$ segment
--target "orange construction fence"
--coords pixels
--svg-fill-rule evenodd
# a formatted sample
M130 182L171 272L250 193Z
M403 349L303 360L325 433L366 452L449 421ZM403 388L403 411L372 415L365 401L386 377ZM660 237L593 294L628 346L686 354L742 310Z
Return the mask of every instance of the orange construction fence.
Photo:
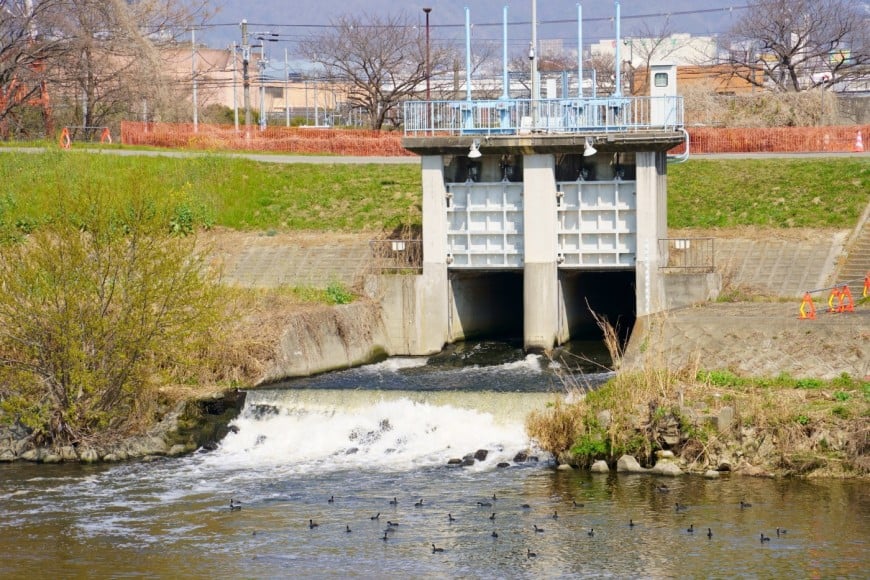
M870 135L870 125L856 126L794 127L760 128L724 128L694 127L688 128L690 153L694 154L717 153L794 152L800 153L815 152L863 152L862 135ZM686 146L682 145L669 152L675 155L684 152Z
M267 127L264 131L257 128L235 130L233 125L216 125L198 124L196 131L192 124L121 122L121 143L128 145L145 145L163 147L214 150L245 150L283 152L301 154L331 154L357 156L409 156L413 154L402 147L402 133L351 129L288 127Z
M121 125L121 144L194 149L271 151L304 154L331 154L361 156L408 156L412 154L401 146L403 134L399 131L376 131L356 129L290 127L268 127L262 131L257 127L237 130L231 125L198 124L195 131L193 124L147 123L124 121ZM764 128L717 128L697 127L689 128L691 154L718 153L784 152L854 152L862 134L870 136L870 125L854 126ZM682 153L684 145L670 151L674 154Z

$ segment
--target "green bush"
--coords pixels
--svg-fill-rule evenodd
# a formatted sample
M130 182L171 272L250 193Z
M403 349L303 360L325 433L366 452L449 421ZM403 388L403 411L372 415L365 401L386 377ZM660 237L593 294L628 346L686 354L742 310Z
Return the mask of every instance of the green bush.
M350 304L353 300L353 294L349 291L339 282L333 282L328 285L326 292L327 300L330 304L337 305Z
M28 235L25 243L9 243L0 248L0 328L0 408L5 421L19 422L31 429L38 440L55 444L76 443L125 432L150 422L153 387L204 349L211 330L218 324L217 287L208 277L203 256L195 252L195 238L167 235L166 226L173 211L171 196L141 191L130 197L79 191L72 193L60 191L55 196L55 209L45 225Z

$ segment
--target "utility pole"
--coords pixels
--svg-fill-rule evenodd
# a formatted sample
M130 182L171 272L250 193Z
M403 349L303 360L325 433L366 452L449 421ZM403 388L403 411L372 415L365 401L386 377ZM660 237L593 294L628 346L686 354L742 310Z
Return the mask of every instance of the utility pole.
M289 92L289 77L288 54L288 50L285 46L284 63L284 86L285 84L284 93L285 119L286 125L288 128L290 125L290 115Z
M258 64L260 87L260 110L259 114L260 120L259 126L261 131L265 130L267 126L265 108L265 89L264 80L266 65L264 46L263 40L261 38L261 45L260 60Z
M237 72L236 68L237 48L235 40L232 45L233 71L233 100L234 122L235 131L239 131L239 117L237 97Z
M193 101L193 121L194 133L198 133L198 108L197 85L196 54L195 28L191 28L192 50L192 63L191 67L192 71L192 79L193 93L192 97Z
M244 18L240 24L242 37L242 66L243 88L243 104L245 111L245 120L246 136L249 136L251 121L250 96L250 81L248 68L250 61L250 47L248 43L248 37L247 20Z

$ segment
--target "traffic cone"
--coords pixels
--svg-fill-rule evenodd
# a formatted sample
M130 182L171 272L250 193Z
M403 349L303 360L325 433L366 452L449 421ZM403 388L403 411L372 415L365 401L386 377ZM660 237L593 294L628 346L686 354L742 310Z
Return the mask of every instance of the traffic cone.
M862 135L861 131L858 131L855 143L853 147L853 152L864 152L864 147L863 142Z

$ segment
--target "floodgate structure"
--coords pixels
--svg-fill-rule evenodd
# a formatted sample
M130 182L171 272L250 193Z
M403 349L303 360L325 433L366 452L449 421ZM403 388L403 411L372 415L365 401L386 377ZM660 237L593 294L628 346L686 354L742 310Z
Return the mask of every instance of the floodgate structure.
M675 92L675 66L651 66L651 96L584 96L581 88L574 97L564 90L554 98L472 100L406 102L404 146L422 157L422 274L415 277L398 277L388 295L387 322L394 343L411 354L436 353L445 343L490 336L521 336L526 351L548 350L571 339L600 337L593 312L629 332L636 319L680 304L706 299L717 285L712 262L712 240L668 240L667 235L667 166L688 156L668 156L668 151L689 143L684 129L682 99Z

